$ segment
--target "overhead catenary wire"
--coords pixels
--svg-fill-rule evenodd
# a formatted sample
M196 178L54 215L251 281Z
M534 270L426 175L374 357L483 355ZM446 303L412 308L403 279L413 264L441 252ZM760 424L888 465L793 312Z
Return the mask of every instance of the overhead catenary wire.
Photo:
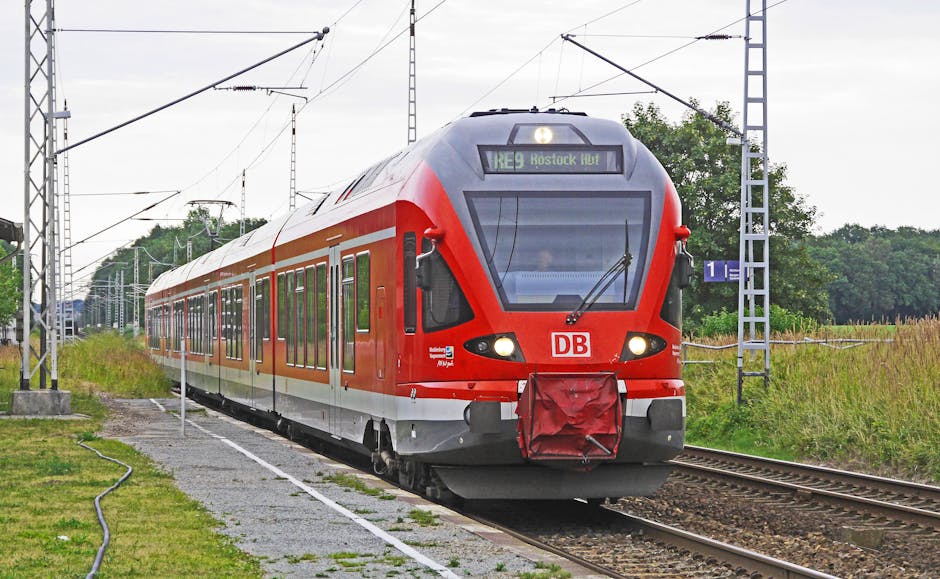
M380 45L355 65L335 79L328 85L299 106L296 111L298 115L309 106L321 98L334 91L350 80L353 75L377 55L410 30L410 25L404 27L396 34ZM289 119L262 148L254 158L243 169L252 169L290 127ZM429 16L442 6L448 0L441 0L416 20L419 22ZM240 178L241 168L238 173L226 188L227 189Z
M249 35L253 34L272 35L290 35L313 34L318 32L314 30L223 30L201 29L130 29L108 28L55 28L54 32L85 33L104 33L157 34L182 34L205 35L217 34L224 35Z
M180 191L177 189L168 189L166 190L136 191L115 192L83 193L76 194L74 193L70 193L70 197L81 197L104 196L122 196L145 195L169 193Z
M464 116L485 99L505 84L537 58L554 45L560 38L554 37L535 54L520 65L494 86L474 101L457 115L457 118ZM644 0L634 0L620 7L572 28L568 31L569 33L580 28L584 28L642 2ZM558 93L558 80L560 76L562 57L564 50L564 43L562 43L559 59L558 71L556 75L555 93Z
M704 35L698 36L688 42L674 48L630 68L630 70L636 70L658 61L703 40L709 39L727 29L747 19L747 16L737 19ZM566 98L570 98L600 86L625 75L624 71L579 90ZM765 10L769 10L790 0L780 0L768 6ZM551 104L556 104L566 99L561 98Z
M254 69L312 42L320 40L329 32L329 28L325 27L322 32L289 47L252 65L189 93L183 96L122 123L93 135L54 152L55 156L106 135L187 100Z
M79 241L65 248L61 248L60 252L73 248L125 222L135 218L142 213L146 212L175 197L181 193L181 191L175 191L175 192L152 204L134 213L103 228Z

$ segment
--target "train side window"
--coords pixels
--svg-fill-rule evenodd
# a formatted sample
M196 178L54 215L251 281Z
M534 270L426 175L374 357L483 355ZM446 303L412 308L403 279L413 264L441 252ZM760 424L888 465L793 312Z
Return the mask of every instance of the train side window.
M234 309L235 343L234 349L235 359L240 360L243 358L243 289L241 285L234 288L233 305Z
M230 290L226 288L221 290L221 336L225 343L224 357L228 359L232 357L231 345L232 343L230 329Z
M328 288L327 279L327 268L326 264L318 264L316 267L316 340L317 346L316 363L316 367L324 370L327 366L328 349L327 344L327 328L328 324L327 303Z
M263 340L270 340L271 336L271 320L270 309L271 305L270 296L270 287L271 283L269 277L265 277L262 281L261 291L262 299L261 335Z
M183 317L184 313L183 300L179 300L173 303L173 341L174 351L180 352L181 346L183 334Z
M312 266L307 268L304 273L305 277L305 301L304 305L306 314L304 321L306 336L304 347L305 355L305 365L308 367L314 367L316 358L316 278L316 268Z
M362 332L368 332L370 328L371 309L370 304L370 255L367 251L356 256L356 270L355 274L356 280L356 330Z
M166 347L168 350L171 346L170 341L170 325L171 323L170 306L169 304L163 306L162 327L162 336L167 340Z
M342 368L344 372L354 372L355 368L355 293L354 289L355 271L353 256L342 258L341 271L342 275L341 285L342 291L341 298L343 326L342 331L343 346L342 357Z
M286 307L287 305L285 273L279 273L277 276L277 338L283 341L286 337Z
M416 267L416 234L412 232L404 233L403 244L403 288L404 332L411 335L416 331L417 319Z
M672 273L660 313L661 318L671 325L681 330L682 320L682 287L688 287L691 269L691 257L683 251L677 254Z
M422 291L422 327L425 332L431 332L445 329L473 320L474 314L446 261L441 257L439 252L435 251L426 258L428 260L430 287ZM422 247L424 253L431 251L431 243L427 240L423 240Z
M263 351L262 344L264 332L264 279L259 279L255 281L254 292L254 314L252 318L253 323L254 351L254 358L256 362L263 362Z
M210 356L214 354L215 346L215 342L218 337L218 327L217 312L218 292L213 290L209 295L208 311L207 315L208 319L208 345L207 352Z
M187 349L187 353L195 354L197 352L193 337L193 332L194 328L193 317L195 310L194 297L186 298L186 328L185 333Z
M306 362L305 357L305 317L304 313L305 303L304 288L305 290L305 277L303 269L297 269L295 277L295 297L294 301L295 309L291 311L294 316L295 342L295 360L297 366L304 366Z
M295 275L294 271L288 271L286 274L284 290L285 296L284 307L286 349L286 363L293 366L295 362L295 349L296 345L295 341L294 318L293 312L295 308L294 303L294 293Z

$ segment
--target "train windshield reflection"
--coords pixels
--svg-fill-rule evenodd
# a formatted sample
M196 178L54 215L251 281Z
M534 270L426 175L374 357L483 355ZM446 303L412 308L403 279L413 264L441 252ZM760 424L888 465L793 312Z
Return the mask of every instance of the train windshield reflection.
M613 263L622 257L627 249L633 257L630 267L615 279L598 298L592 309L620 310L634 309L645 269L650 225L650 201L648 193L598 192L589 193L467 192L468 206L488 270L506 308L516 310L568 311L577 307Z

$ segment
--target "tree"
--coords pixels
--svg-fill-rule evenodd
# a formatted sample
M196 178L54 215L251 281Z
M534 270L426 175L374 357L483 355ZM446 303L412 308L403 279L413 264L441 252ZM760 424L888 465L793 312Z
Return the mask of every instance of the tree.
M736 260L739 254L741 149L725 143L730 134L699 115L689 112L678 125L668 122L655 104L638 104L622 118L627 129L657 157L671 177L683 204L683 219L693 232L687 247L700 263L706 259ZM772 163L770 175L770 200L771 302L816 320L828 319L829 311L825 285L830 279L829 272L809 255L807 240L816 217L816 209L785 183L786 165ZM683 308L687 327L694 329L704 316L723 309L734 310L737 306L737 285L725 283L702 283L703 275L695 275L691 289L685 292ZM713 114L733 125L733 115L729 103L718 103Z
M174 227L154 226L148 234L137 239L126 247L117 250L97 267L92 277L92 286L88 298L97 313L97 319L103 320L104 302L100 297L107 294L106 286L110 278L123 271L127 298L132 305L130 287L134 281L134 247L143 247L146 251L140 251L140 282L145 288L161 273L186 262L187 242L192 243L192 260L238 237L241 224L237 222L219 222L219 218L213 218L205 208L190 210L182 225ZM245 225L245 231L249 232L265 224L267 220L248 218ZM219 232L218 238L210 238L207 229L213 233ZM85 316L89 322L95 315ZM100 296L96 300L90 296ZM144 301L141 296L141 308Z
M925 231L909 227L902 227L895 231L882 227L867 228L850 223L827 235L818 237L811 242L811 254L835 274L835 278L829 285L830 307L837 322L893 320L899 318L935 315L940 309L940 231Z
M22 270L16 266L22 263L16 263L16 259L12 258L0 263L0 326L6 326L13 320L21 304L22 296ZM4 257L15 251L15 247L4 241L0 241L0 257Z

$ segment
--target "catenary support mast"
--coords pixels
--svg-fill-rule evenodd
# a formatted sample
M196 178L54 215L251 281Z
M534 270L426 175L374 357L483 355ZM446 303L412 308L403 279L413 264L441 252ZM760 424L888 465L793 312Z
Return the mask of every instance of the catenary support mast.
M40 389L46 388L48 382L54 390L58 390L57 341L56 215L55 206L55 118L54 47L54 8L52 0L27 0L25 4L25 104L23 262L22 310L24 335L21 345L20 389L29 390L32 377L38 372ZM31 305L37 281L41 288L39 311L34 313ZM38 353L28 337L34 328L38 328L40 336ZM39 267L35 267L34 252L40 256Z
M739 404L743 402L743 387L746 377L761 377L766 387L769 383L770 371L770 228L769 201L770 193L767 145L767 76L766 33L767 11L766 0L746 0L745 62L742 154L740 249L740 270L738 304L737 396ZM754 5L760 8L755 14Z
M292 211L296 208L296 199L297 195L296 190L296 107L292 104L291 121L291 148L290 157L289 210ZM243 185L244 183L244 172L243 174Z
M416 20L415 1L411 0L410 16L409 57L409 80L408 97L409 101L408 108L408 134L407 143L410 145L416 141L416 40L415 36Z

